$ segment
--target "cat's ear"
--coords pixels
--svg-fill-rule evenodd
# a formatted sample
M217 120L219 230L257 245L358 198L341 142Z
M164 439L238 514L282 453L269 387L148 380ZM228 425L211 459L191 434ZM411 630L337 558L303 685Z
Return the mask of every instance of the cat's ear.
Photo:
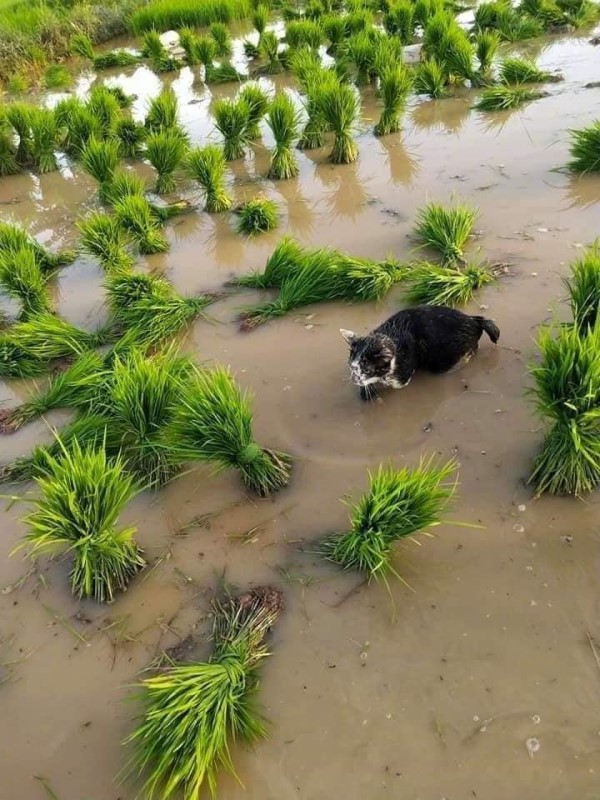
M358 338L355 333L349 330L344 329L340 329L340 332L345 341L350 345Z

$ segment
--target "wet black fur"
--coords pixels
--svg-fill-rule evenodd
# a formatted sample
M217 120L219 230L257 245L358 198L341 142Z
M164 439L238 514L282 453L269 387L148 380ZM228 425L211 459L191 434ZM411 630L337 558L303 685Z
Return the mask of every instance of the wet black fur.
M401 311L394 315L365 337L354 337L350 343L350 362L359 360L364 377L378 377L384 383L391 378L399 384L406 384L417 370L422 369L435 373L443 373L452 368L466 356L472 355L477 351L480 338L484 330L494 344L499 340L500 331L494 322L480 316L470 316L451 308L442 306L418 306ZM368 400L375 395L375 386L371 385L361 386L361 398ZM389 369L395 356L394 370Z

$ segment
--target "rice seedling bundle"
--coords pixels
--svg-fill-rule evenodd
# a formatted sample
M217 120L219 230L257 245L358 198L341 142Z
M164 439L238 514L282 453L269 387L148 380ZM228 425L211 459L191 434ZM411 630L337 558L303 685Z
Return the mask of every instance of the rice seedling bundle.
M201 148L193 148L188 154L186 160L186 168L191 177L199 183L204 193L206 210L211 213L218 213L231 209L232 201L226 189L225 183L226 167L226 161L223 149L215 145L207 145Z
M88 109L96 119L101 133L101 138L108 138L113 137L119 120L121 119L121 109L120 102L112 91L104 86L96 86L92 88L87 104Z
M92 41L90 37L83 33L78 33L71 36L70 44L71 52L87 60L94 61L95 55Z
M181 402L176 411L175 419L170 431L169 440L174 443L175 457L182 460L210 462L219 470L230 469L238 470L246 487L260 496L266 496L281 489L289 483L291 459L288 455L263 448L255 441L252 428L252 406L250 394L239 387L228 370L221 366L210 370L198 370L190 383L186 385Z
M485 89L482 93L478 101L474 106L477 110L486 111L500 111L511 110L518 107L524 103L544 97L546 95L542 92L518 85L502 85Z
M188 65L192 66L199 63L199 58L197 50L197 46L198 36L192 28L186 27L179 30L179 43L185 54L185 59Z
M540 452L534 462L530 482L534 484L538 493L565 494L579 495L594 490L600 482L600 357L600 325L596 326L582 337L577 326L560 326L557 331L546 329L541 331L538 341L541 358L540 362L531 368L534 385L532 391L537 411L546 424L546 436Z
M384 16L384 27L390 36L398 37L402 44L407 45L411 43L414 37L416 20L414 14L415 8L414 4L405 0L399 0L391 4L389 9Z
M362 8L354 11L350 11L343 17L345 26L345 38L348 38L356 34L371 28L373 24L373 14L371 10L366 8Z
M163 30L178 29L185 26L194 27L205 27L215 22L229 23L246 18L250 15L250 0L203 0L191 2L187 0L154 0L137 9L132 16L131 21L132 30L137 34L150 30Z
M55 154L55 149L58 137L58 126L52 109L38 108L31 111L30 121L32 140L32 162L34 167L39 173L44 174L56 170L58 166Z
M15 339L12 333L4 333L0 332L0 376L7 378L23 378L34 377L43 374L47 369L47 362L39 359L33 355Z
M149 59L153 69L160 73L173 71L179 68L180 64L177 60L169 56L167 51L161 42L159 34L154 30L149 30L143 34L143 41L142 54Z
M462 268L442 266L426 262L420 262L408 271L406 276L407 286L405 297L408 302L416 304L442 305L453 307L459 305L464 305L471 300L476 290L494 281L494 275L487 269L474 265L468 265Z
M506 84L517 85L528 83L544 82L556 79L552 74L540 70L534 62L524 59L516 57L509 57L502 60L499 71L501 81Z
M384 72L381 78L379 90L384 106L380 119L375 128L375 135L381 136L396 132L401 128L400 118L405 108L408 96L412 88L413 82L412 75L400 63Z
M146 140L146 130L143 125L128 117L123 117L117 121L114 134L119 146L119 154L121 158L137 159L141 156L143 145Z
M402 49L402 45L399 39L395 37L382 37L377 43L375 53L373 69L374 73L380 81L386 72L402 64L403 60Z
M235 285L258 289L275 288L280 288L284 280L292 275L300 269L305 260L308 250L304 248L292 237L282 237L269 258L263 271L241 276L234 280Z
M64 65L58 64L51 64L46 69L44 76L44 85L47 90L58 90L67 88L72 83L72 77L69 71Z
M99 183L99 196L102 201L106 201L114 175L120 162L120 151L119 144L115 139L99 140L92 136L83 147L80 154L81 165L85 171L93 177Z
M329 128L334 132L335 138L333 149L330 155L330 159L333 163L340 164L352 163L358 159L358 148L353 138L353 134L359 111L359 100L352 86L345 84L327 87L323 94L321 101L322 112Z
M205 80L209 83L218 83L241 82L245 80L246 76L238 72L232 64L224 62L219 65L213 65L207 68Z
M275 145L272 151L268 176L273 179L287 179L297 176L299 172L299 167L292 148L299 137L300 116L289 95L284 93L278 93L270 105L266 120L275 140Z
M330 90L335 90L340 80L333 70L322 68L318 63L311 63L310 59L305 58L306 51L299 51L293 62L295 73L302 84L306 93L304 107L308 118L301 133L297 146L301 150L315 149L323 146L328 126L323 107L324 98Z
M359 85L368 83L375 78L375 61L377 49L377 44L367 31L361 31L350 38L346 40L343 51L345 58L349 60L356 68L356 81Z
M416 0L414 8L414 18L416 25L420 25L424 30L427 26L429 21L440 12L446 10L446 3L442 0Z
M285 39L290 48L295 49L306 45L314 49L318 49L323 40L323 31L321 25L317 22L306 19L305 20L293 21L289 22L286 26Z
M521 0L518 10L521 14L530 16L531 18L539 20L545 27L564 24L565 20L565 14L554 0Z
M439 252L446 265L464 259L464 248L472 233L477 211L465 205L458 204L453 207L446 207L437 203L430 203L418 211L415 229L416 234L423 244Z
M441 63L445 62L444 42L450 30L455 28L457 24L451 14L446 10L441 10L429 19L424 29L423 46L427 57L434 57Z
M221 58L231 56L233 48L229 29L226 24L219 22L215 22L210 27L210 33L216 44L216 48L217 56Z
M256 198L247 202L237 210L238 218L238 232L250 236L275 229L278 224L279 216L277 204L274 202L265 198Z
M59 317L48 312L42 312L24 321L16 323L10 330L10 337L33 357L41 361L48 361L80 355L84 352L101 346L109 342L113 333L108 329L101 329L95 332L86 331Z
M443 69L440 65L433 57L424 61L417 67L415 75L414 86L415 92L419 94L427 94L433 99L439 99L444 97L447 93L447 84L446 75Z
M15 155L17 163L21 166L27 166L33 162L33 137L31 129L31 116L34 109L30 106L24 103L11 103L6 110L6 117L18 137L17 149Z
M585 128L570 131L571 138L570 149L571 160L568 165L572 171L581 173L596 172L600 172L600 119Z
M568 291L571 310L574 324L581 335L585 335L590 331L596 328L599 321L600 301L600 246L596 243L571 265L571 277L563 281Z
M105 189L105 200L109 205L113 205L124 198L132 196L144 196L146 189L146 184L143 178L132 170L118 169L114 173L112 179Z
M475 39L476 55L479 66L480 73L484 78L489 76L494 59L498 51L500 43L500 38L496 31L492 30L483 30L476 35Z
M62 149L71 156L79 157L82 149L91 138L103 139L104 135L100 120L90 109L87 105L77 98L72 97L60 101L54 109L55 118L62 133Z
M207 74L216 56L216 42L209 36L198 36L195 41L195 50L196 56L200 64L204 66Z
M98 259L103 269L108 273L116 271L129 270L134 266L134 260L127 248L129 243L127 235L116 218L101 212L94 212L82 220L78 224L80 235L80 243L83 250Z
M507 3L500 0L494 2L483 3L474 10L475 31L491 29L497 30L502 40L512 42L538 37L544 32L544 26L540 21L527 16L522 15Z
M177 792L186 800L196 800L206 784L212 797L216 796L218 771L222 769L236 776L231 753L232 743L243 742L249 745L266 736L265 725L256 707L256 695L259 683L258 667L269 654L264 639L281 612L283 601L280 592L267 587L260 587L224 603L216 603L214 608L213 653L209 662L170 666L154 677L146 678L141 684L141 697L144 711L138 726L127 741L135 745L135 752L128 772L150 771L143 788L148 800L159 797L168 800Z
M369 475L369 489L351 509L349 531L332 535L324 541L321 548L324 556L346 570L359 571L371 579L387 581L389 575L400 577L393 566L393 547L397 542L411 539L421 534L431 536L430 529L441 523L441 516L452 498L456 484L451 478L456 468L455 462L436 465L432 459L422 461L417 469L403 468L398 470L391 467L380 466L378 471Z
M171 87L165 87L156 97L152 99L149 105L144 124L149 133L153 133L168 129L179 128L178 115L178 103L175 93Z
M120 224L136 243L141 253L148 254L167 251L169 247L168 241L162 230L150 204L145 197L137 195L131 195L122 198L114 203L114 212L117 219Z
M226 161L233 161L244 157L245 151L249 143L248 134L248 127L251 113L248 103L243 100L220 99L214 103L213 113L215 121L215 126L223 138L223 148Z
M260 44L260 39L265 31L270 18L270 8L268 4L264 3L259 3L254 10L252 16L252 25L259 34L259 46Z
M47 456L43 475L34 478L42 496L35 502L35 509L23 520L29 529L25 538L30 547L29 556L35 558L42 553L71 553L74 559L70 577L72 591L80 598L92 598L99 602L111 601L117 592L125 590L133 577L145 564L142 553L133 539L135 527L117 528L118 515L137 492L133 480L125 472L123 461L119 458L109 459L102 448L85 448L74 442L68 451L66 447L59 458Z
M20 317L23 321L41 312L47 312L51 310L50 300L47 291L47 277L42 272L36 260L35 253L32 248L26 246L14 251L0 251L0 285L8 296L17 300L21 306L21 313Z
M62 266L72 263L76 257L76 252L72 250L65 250L54 253L48 250L18 225L0 221L0 253L16 253L22 249L29 249L34 253L36 262L43 273L51 272Z
M116 67L128 67L139 63L141 59L139 55L135 54L123 49L105 52L94 55L93 63L96 69L108 69Z
M477 75L474 66L474 48L465 31L457 24L453 24L447 30L442 40L440 51L436 54L438 58L443 60L450 75L461 81L468 80L474 86L477 82Z
M6 109L1 107L0 112L0 177L17 174L22 170L17 162L16 157L16 150L13 138L13 132L7 117Z
M155 190L158 194L170 193L176 186L174 173L185 157L187 150L187 142L182 138L177 130L169 129L149 134L146 144L146 156L158 174Z
M267 93L256 83L248 83L239 91L238 98L247 104L249 111L249 115L247 129L247 136L249 140L254 141L260 137L260 123L265 116L269 107L269 98Z
M323 17L321 23L325 38L330 42L327 52L330 55L335 56L338 52L344 40L346 28L343 17L336 14L333 14Z
M261 68L261 71L267 74L277 74L283 71L283 66L280 59L279 48L279 39L274 31L268 30L263 33L261 37L259 46L260 54L267 62L265 66Z

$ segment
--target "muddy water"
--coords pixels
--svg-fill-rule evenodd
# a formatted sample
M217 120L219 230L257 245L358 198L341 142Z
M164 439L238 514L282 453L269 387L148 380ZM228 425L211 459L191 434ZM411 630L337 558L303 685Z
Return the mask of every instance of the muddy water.
M477 358L461 371L435 378L423 376L371 406L362 405L347 381L341 327L365 331L401 305L396 291L378 306L317 305L242 337L232 323L238 310L259 297L254 293L235 294L211 308L212 321L197 321L185 344L201 360L229 363L242 384L254 391L258 440L295 454L294 483L273 500L245 499L235 476L193 470L159 493L138 498L123 517L139 526L138 538L153 565L108 609L74 602L67 590L67 564L42 562L34 573L20 553L9 557L23 534L23 506L9 506L0 523L0 725L1 800L46 797L35 776L45 777L60 800L133 800L139 787L114 781L126 758L120 743L131 729L136 706L126 702L131 682L157 654L192 634L194 655L205 656L209 598L221 575L241 588L267 581L284 589L287 607L273 635L271 659L264 665L261 699L271 724L270 738L252 751L235 750L235 760L246 789L224 776L220 796L232 800L330 800L441 800L532 798L592 800L598 797L600 762L600 673L587 634L600 643L598 498L534 500L523 482L541 435L524 394L536 325L561 311L561 278L581 246L597 237L600 182L554 171L568 160L568 130L598 118L600 91L582 87L598 77L598 53L583 40L554 41L539 54L542 67L562 70L566 82L551 86L551 96L508 116L471 113L472 94L436 103L419 101L409 109L403 134L377 141L367 130L378 112L375 98L366 92L358 164L338 168L327 164L327 151L299 155L299 179L275 184L263 181L268 154L261 144L235 171L237 200L262 192L277 200L283 213L280 230L249 243L233 233L231 218L196 214L183 217L170 229L171 251L142 261L142 267L161 271L184 293L220 286L228 276L261 266L284 231L309 244L340 246L360 255L411 257L410 228L415 209L428 199L467 198L481 209L473 255L510 265L510 275L479 294L471 310L483 309L502 329L501 348L484 343ZM434 539L400 549L395 565L410 586L394 583L390 593L333 569L314 554L315 542L326 532L343 529L348 519L340 498L364 490L367 470L384 461L412 464L430 452L460 462L460 487L455 505ZM0 180L1 217L20 220L52 247L75 241L75 219L95 203L92 183L77 168L46 176ZM102 318L101 274L94 263L82 260L62 272L55 287L58 307L67 318L92 328ZM182 115L196 141L203 141L211 130L203 115L212 98L186 69L173 83L185 102ZM4 462L50 436L42 421L0 442ZM145 69L112 79L138 95L137 114L160 85ZM0 384L0 398L7 406L26 394L26 386ZM202 528L189 522L210 514Z

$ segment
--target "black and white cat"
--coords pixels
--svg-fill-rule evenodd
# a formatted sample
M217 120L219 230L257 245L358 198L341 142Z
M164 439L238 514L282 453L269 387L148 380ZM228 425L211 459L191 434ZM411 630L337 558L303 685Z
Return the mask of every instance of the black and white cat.
M493 321L480 316L470 316L451 308L442 306L418 306L398 312L369 334L361 337L348 330L340 330L350 347L349 359L351 379L360 389L361 398L368 400L375 396L375 386L402 388L408 384L416 370L423 369L436 373L441 373L449 370L463 359L467 359L476 353L481 335L485 331L494 344L499 340L500 330Z

